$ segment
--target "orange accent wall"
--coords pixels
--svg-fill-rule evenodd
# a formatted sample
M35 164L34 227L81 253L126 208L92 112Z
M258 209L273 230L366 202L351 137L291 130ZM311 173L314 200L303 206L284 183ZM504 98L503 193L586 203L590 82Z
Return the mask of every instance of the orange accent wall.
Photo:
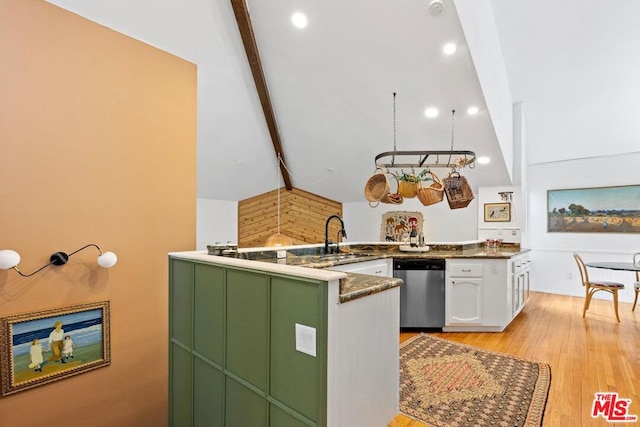
M98 253L92 247L73 256L66 266L50 267L32 278L22 278L14 270L0 270L0 316L104 300L111 302L111 365L93 371L0 398L0 425L13 427L70 424L80 426L162 426L167 424L168 376L167 336L168 274L167 252L195 249L196 225L196 66L43 1L35 0L0 0L0 229L0 249L15 249L22 255L21 270L28 274L45 263L54 251L70 252L90 242L117 253L119 262L112 270L100 269L95 260Z

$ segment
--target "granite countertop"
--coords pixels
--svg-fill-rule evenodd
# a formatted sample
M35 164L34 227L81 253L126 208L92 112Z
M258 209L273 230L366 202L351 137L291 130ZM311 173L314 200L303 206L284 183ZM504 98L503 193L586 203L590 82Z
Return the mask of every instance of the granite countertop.
M340 279L339 299L340 303L343 303L367 296L397 287L403 284L402 280L397 278L376 276L354 273L347 273L347 277Z
M508 259L520 253L528 252L528 249L522 249L517 245L507 244L497 248L485 248L483 242L474 241L459 243L443 243L429 244L430 248L425 252L411 252L399 251L399 244L369 243L340 245L341 252L337 254L323 254L323 245L310 245L303 247L282 248L279 252L286 251L286 257L277 258L277 252L270 248L240 250L231 257L199 254L216 262L226 263L226 259L231 263L238 262L247 265L257 261L269 270L281 268L292 271L291 273L316 270L328 272L335 266L374 260L391 258L434 259L458 258L479 259ZM340 284L339 296L340 304L403 285L402 279L346 272L335 271Z
M515 255L528 250L522 250L518 247L506 247L492 248L477 247L461 250L449 247L443 248L436 247L435 249L424 252L402 252L396 247L391 250L381 251L376 249L365 251L361 248L349 248L349 252L337 254L335 259L327 257L320 260L311 256L287 256L287 263L316 268L329 268L333 266L387 258L416 259L437 259L456 258L479 259L508 259ZM347 277L340 280L340 302L343 303L402 285L403 283L401 279L352 273L347 273Z

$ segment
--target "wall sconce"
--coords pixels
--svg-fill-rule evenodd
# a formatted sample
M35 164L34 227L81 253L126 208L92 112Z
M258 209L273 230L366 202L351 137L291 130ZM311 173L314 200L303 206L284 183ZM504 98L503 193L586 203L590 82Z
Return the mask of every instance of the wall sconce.
M62 252L56 252L51 255L49 262L32 273L28 274L25 274L19 270L17 266L20 262L20 256L16 251L8 249L6 250L0 250L0 269L6 270L12 268L24 277L30 277L41 271L50 265L65 265L68 261L69 257L89 247L96 247L100 253L97 259L98 264L104 268L112 268L117 262L117 256L112 252L102 252L100 248L95 244L89 244L69 254Z

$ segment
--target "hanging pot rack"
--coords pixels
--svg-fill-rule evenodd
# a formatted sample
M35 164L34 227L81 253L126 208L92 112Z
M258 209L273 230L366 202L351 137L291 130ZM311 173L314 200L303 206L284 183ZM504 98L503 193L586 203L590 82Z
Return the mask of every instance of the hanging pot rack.
M375 168L454 168L458 169L470 165L472 169L475 165L476 155L474 151L460 150L454 150L454 124L455 110L452 110L451 121L451 145L449 150L423 150L401 151L397 150L396 137L396 94L394 91L393 96L393 151L382 152L375 157Z
M454 166L461 167L474 164L476 159L476 154L472 151L450 150L429 150L399 151L396 150L379 153L375 158L375 166L383 168L450 168Z

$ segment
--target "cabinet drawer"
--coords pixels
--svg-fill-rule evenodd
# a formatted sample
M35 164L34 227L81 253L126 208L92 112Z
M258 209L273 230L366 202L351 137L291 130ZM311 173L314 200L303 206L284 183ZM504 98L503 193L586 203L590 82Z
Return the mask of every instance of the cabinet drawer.
M390 260L384 259L382 260L376 260L361 262L339 265L326 268L330 270L348 272L386 277L392 277L390 266Z
M527 267L528 267L529 263L530 262L528 257L524 257L522 258L516 259L511 262L512 268L512 273L517 273L523 270Z
M483 273L483 264L455 264L447 266L448 272L450 277L482 277Z

